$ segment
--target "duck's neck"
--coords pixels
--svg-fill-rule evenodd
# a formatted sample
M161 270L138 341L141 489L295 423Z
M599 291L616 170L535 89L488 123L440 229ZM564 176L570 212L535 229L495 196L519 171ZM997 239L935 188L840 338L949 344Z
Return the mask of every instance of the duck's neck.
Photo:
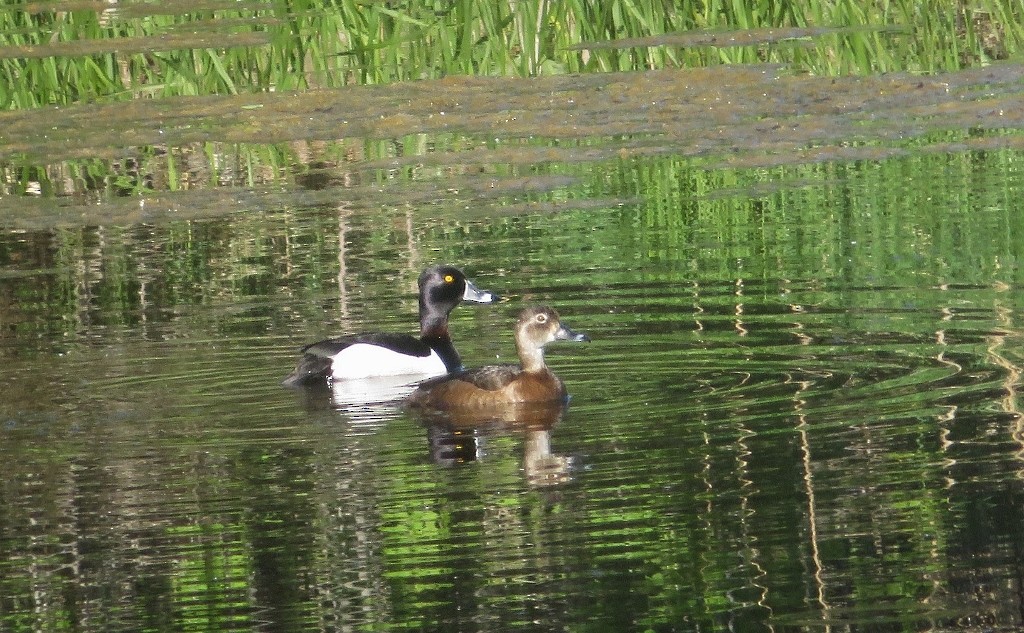
M431 323L424 319L421 323L421 340L437 353L450 374L462 368L461 360L450 338L446 322L435 320Z
M421 337L434 336L449 337L448 330L447 314L432 311L421 303L420 310L420 329Z
M543 348L533 348L527 349L521 346L517 345L517 349L522 369L527 372L537 372L544 371L546 367L544 359L544 352Z

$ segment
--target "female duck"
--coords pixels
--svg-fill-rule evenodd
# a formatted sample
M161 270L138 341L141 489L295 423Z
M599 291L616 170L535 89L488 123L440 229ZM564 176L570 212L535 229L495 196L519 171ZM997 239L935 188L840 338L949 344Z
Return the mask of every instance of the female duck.
M563 382L546 367L544 360L544 345L555 340L590 341L585 334L574 332L561 322L558 313L550 307L532 307L521 311L516 325L515 340L521 366L505 365L487 366L425 381L409 396L408 405L436 411L451 411L475 408L493 408L511 405L564 402L568 396Z
M386 376L413 375L433 376L460 370L461 361L448 333L448 315L462 300L480 303L493 303L500 299L496 294L478 289L461 271L453 267L441 265L426 269L418 278L419 296L420 338L405 334L375 333L352 335L317 342L302 348L303 354L294 370L283 382L288 386L309 386L325 382Z

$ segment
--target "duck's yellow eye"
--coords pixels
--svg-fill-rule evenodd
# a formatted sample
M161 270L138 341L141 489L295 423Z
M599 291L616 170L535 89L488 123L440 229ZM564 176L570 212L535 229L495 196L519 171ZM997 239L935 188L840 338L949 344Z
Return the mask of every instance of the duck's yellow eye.
M451 283L454 281L454 277L451 275L445 275L443 280L447 283Z

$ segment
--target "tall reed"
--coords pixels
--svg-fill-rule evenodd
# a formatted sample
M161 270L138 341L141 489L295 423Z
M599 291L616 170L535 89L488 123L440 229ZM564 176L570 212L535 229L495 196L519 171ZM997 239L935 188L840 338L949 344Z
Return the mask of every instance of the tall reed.
M0 9L0 107L10 109L85 101L129 99L144 96L196 95L386 83L461 74L526 76L549 73L625 71L683 65L690 66L769 61L820 74L892 71L936 72L1019 55L1024 37L1024 7L1014 0L895 0L864 3L858 0L821 0L810 4L788 0L731 1L598 0L503 0L487 3L462 0L440 3L411 0L389 3L354 0L275 0L272 4L165 14L144 7L61 10L23 4ZM750 45L682 45L662 36L688 33L838 26L843 30L828 34L809 32L798 42L791 35Z

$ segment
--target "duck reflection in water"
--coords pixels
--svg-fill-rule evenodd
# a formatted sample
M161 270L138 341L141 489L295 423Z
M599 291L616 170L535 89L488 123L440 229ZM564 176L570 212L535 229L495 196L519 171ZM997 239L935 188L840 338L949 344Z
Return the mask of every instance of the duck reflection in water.
M425 381L406 400L409 407L420 412L428 425L432 456L438 463L447 464L478 459L481 455L481 431L497 428L518 430L526 435L524 467L531 483L554 483L568 477L570 460L550 453L550 429L563 415L568 403L568 396L564 383L547 368L544 359L544 346L556 340L582 342L590 340L585 334L575 332L562 322L558 313L550 307L533 307L522 310L516 323L515 340L521 365L492 365L459 372Z
M542 405L508 405L501 413L494 411L472 415L457 411L418 411L426 429L431 459L439 465L447 467L485 459L489 452L488 445L489 440L508 434L522 435L523 439L523 467L527 482L535 487L564 483L572 478L573 461L571 457L551 453L551 429L562 417L568 406L566 402L555 402Z

